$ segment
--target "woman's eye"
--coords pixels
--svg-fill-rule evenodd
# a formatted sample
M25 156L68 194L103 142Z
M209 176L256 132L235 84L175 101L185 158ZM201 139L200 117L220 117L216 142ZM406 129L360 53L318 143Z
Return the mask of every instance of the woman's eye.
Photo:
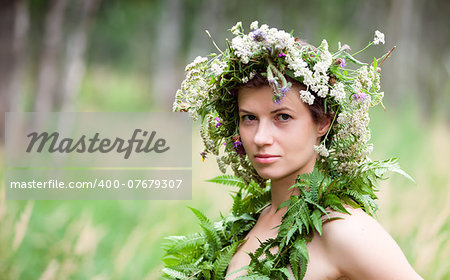
M256 120L256 117L253 115L245 115L241 116L241 119L244 121L249 121Z
M277 116L278 120L282 121L286 121L291 118L291 116L287 114L280 114Z

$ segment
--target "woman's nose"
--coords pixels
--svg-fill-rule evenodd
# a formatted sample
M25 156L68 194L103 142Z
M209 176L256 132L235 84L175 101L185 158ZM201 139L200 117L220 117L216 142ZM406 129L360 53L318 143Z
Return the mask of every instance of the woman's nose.
M265 121L261 120L258 125L255 136L254 137L254 141L256 145L261 146L268 145L273 143L273 137L271 124L269 121Z

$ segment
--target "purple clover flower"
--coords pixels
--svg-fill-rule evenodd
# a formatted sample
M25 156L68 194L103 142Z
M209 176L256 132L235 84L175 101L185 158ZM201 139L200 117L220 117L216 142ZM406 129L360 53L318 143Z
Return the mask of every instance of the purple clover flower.
M246 153L246 152L242 143L239 135L234 135L233 138L233 147L237 153L237 154L241 155L245 155Z
M252 37L254 41L261 42L265 40L266 40L266 34L262 31L259 29L257 29L250 32L250 34Z
M345 45L342 45L340 49L342 50L342 49L348 53L351 49L349 45L347 44L343 44Z
M363 100L369 95L363 92L358 93L360 94L355 94L352 96L353 100L363 101Z
M284 96L290 89L290 87L289 86L285 86L280 89L281 90L281 94Z
M272 84L277 88L279 88L279 84L278 83L275 79L271 78L273 79L268 79L269 84L271 84L272 86Z
M235 149L239 147L241 144L242 146L242 142L238 141L234 141L236 142L233 142L233 146Z
M286 57L286 54L281 52L281 53L278 54L278 56L279 58L284 57Z
M216 117L214 118L217 122L216 127L217 128L222 125L220 121L220 117Z
M246 153L244 148L242 142L238 141L235 141L233 144L234 149L236 150L237 154L241 155L245 155Z
M344 68L346 64L346 60L345 59L341 59L340 66L342 68Z

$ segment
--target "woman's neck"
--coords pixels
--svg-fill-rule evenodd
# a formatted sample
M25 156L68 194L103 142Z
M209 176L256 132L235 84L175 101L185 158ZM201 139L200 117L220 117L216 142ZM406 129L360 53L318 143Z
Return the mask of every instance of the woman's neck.
M294 173L292 175L284 177L284 178L276 180L272 179L271 184L271 207L269 213L274 214L282 203L287 200L293 195L300 195L300 191L296 188L288 189L293 185L294 185L298 176L298 173ZM299 173L309 173L313 171L315 162L312 162L310 166L300 171ZM280 209L283 215L287 209L285 206L284 208Z
M274 215L280 205L285 201L289 199L291 195L299 195L299 190L295 188L289 189L295 182L296 177L294 178L285 178L281 180L272 180L271 183L271 204L270 213ZM286 210L285 207L281 209L283 214Z

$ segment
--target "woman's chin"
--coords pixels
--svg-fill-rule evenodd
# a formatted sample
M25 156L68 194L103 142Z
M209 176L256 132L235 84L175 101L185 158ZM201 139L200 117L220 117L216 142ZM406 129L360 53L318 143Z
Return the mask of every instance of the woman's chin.
M258 175L262 178L266 180L273 180L278 178L277 174L274 174L270 172L258 171L257 170Z

